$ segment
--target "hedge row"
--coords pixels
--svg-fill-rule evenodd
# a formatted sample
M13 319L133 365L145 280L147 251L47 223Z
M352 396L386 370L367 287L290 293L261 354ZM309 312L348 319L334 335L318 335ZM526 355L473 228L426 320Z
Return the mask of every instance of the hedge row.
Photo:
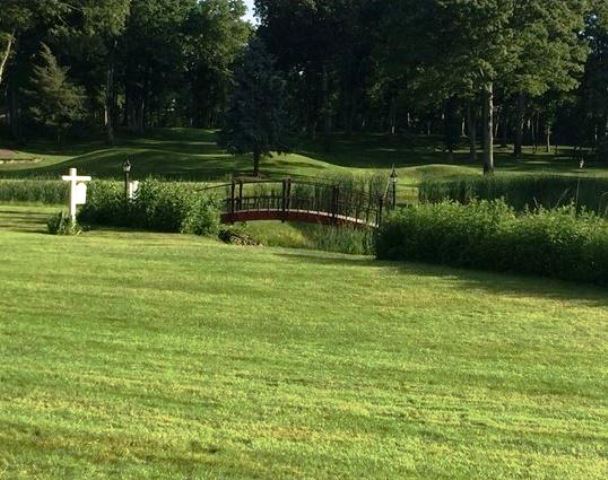
M503 272L509 272L538 275L563 279L608 284L608 222L593 213L578 214L573 207L564 207L552 210L540 209L533 212L518 213L503 201L473 201L467 205L450 202L412 206L396 212L385 221L378 233L376 240L376 254L379 259L417 261Z
M203 235L216 233L219 223L219 211L215 200L188 184L160 182L155 180L146 180L140 184L140 189L136 200L128 202L125 200L123 187L120 183L110 182L92 182L89 187L87 204L82 207L78 219L80 223L106 226L138 228L160 232L189 233Z
M446 200L451 200L462 203L469 203L474 200L492 200L503 199L518 211L541 208L550 209L557 208L567 205L575 205L579 211L584 209L592 211L603 216L608 216L608 179L602 178L547 175L500 175L489 177L464 177L447 180L427 180L422 182L419 188L419 200L424 203L434 203Z

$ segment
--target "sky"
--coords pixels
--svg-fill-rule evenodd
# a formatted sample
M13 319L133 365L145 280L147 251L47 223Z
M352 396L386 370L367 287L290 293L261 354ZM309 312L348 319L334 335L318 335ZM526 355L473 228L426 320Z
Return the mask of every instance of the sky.
M246 17L247 19L252 20L253 20L253 14L254 0L245 0L245 4L246 4L249 10L248 14Z

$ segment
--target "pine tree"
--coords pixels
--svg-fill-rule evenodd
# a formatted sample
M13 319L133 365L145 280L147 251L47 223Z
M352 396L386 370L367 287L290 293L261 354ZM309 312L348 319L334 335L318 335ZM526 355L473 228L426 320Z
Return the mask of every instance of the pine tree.
M271 152L285 153L287 149L285 140L286 128L286 119L284 107L285 83L275 69L273 60L262 41L254 37L250 42L238 67L235 72L235 89L231 97L225 119L225 126L220 135L220 143L231 152L241 154L251 153L253 157L253 176L259 176L260 159L264 156L271 156Z
M64 131L76 120L82 117L83 111L84 90L71 82L68 78L68 67L61 67L49 47L43 43L41 47L40 56L41 63L33 67L33 76L31 82L34 90L29 91L29 96L36 101L30 109L33 118L46 126L55 130L58 143L60 143Z

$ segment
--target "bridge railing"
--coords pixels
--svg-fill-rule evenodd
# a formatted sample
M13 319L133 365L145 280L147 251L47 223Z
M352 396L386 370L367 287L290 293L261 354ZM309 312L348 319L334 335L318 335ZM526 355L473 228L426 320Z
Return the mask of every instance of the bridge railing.
M219 202L222 206L222 213L229 216L242 212L269 212L300 213L317 214L326 220L357 225L376 226L380 224L387 202L385 196L372 194L362 191L356 191L333 184L287 179L280 181L256 181L236 179L231 183L213 187L218 193L224 191L224 198Z

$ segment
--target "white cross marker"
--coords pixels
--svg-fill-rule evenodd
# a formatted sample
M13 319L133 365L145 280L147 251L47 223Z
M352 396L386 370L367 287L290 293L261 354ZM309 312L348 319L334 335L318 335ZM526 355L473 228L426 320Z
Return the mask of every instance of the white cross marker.
M86 203L86 199L87 187L86 182L92 181L90 176L77 176L77 168L70 168L68 176L62 176L62 181L70 182L69 213L72 221L76 222L77 205L82 205Z

